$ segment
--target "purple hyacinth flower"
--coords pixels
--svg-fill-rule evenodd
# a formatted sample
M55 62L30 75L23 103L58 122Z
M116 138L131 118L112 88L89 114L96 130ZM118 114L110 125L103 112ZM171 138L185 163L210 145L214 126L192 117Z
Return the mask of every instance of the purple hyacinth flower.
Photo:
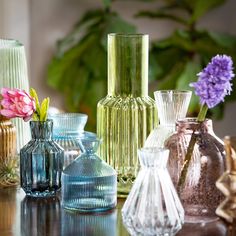
M197 82L189 84L195 88L195 94L200 97L200 102L202 105L206 104L210 108L212 108L218 104L222 101L224 101L224 96L229 95L232 90L232 86L231 81L234 76L233 69L233 63L231 57L224 55L218 55L213 57L211 61L203 70L203 71L197 74L199 78Z

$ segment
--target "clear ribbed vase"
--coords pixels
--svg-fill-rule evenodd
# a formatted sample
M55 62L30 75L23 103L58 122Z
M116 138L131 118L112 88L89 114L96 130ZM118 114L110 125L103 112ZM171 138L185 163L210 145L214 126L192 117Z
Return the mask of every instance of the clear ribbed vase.
M226 196L225 200L220 204L216 210L216 214L221 217L225 219L227 222L236 224L236 136L232 137L228 136L226 136L224 140L226 155L226 167L227 169L221 177L217 180L216 185L219 190Z
M26 59L24 46L19 42L15 40L5 39L0 39L0 89L4 87L10 88L14 88L23 89L28 92L29 90L29 85ZM17 132L17 153L19 153L21 147L23 147L30 139L30 130L29 123L25 122L21 119L16 118L11 120L15 124Z
M155 126L157 122L157 115L154 101L148 95L148 35L136 34L108 34L108 95L99 102L97 108L97 135L104 140L100 149L100 156L118 172L118 197L126 197L129 192L135 178L138 167L137 149L143 146L147 136Z
M175 90L160 90L155 92L154 93L155 99L159 117L160 125L155 128L150 134L145 142L144 147L164 147L164 143L167 138L175 131L175 124L176 120L181 118L185 118L190 101L192 92L191 91Z
M64 150L64 164L63 168L64 168L74 161L80 154L81 152L78 142L78 140L84 137L96 137L96 134L91 132L84 131L84 128L87 121L88 117L86 114L78 113L58 113L56 114L52 114L48 117L53 120L53 138Z
M77 158L68 166L64 170L62 174L62 199L61 203L64 208L71 210L83 212L98 212L105 211L111 209L115 207L117 202L117 175L115 170L110 166L102 160L99 157L96 153L97 149L100 144L101 140L95 137L85 137L79 140L80 148L82 151L81 155Z
M141 169L127 198L122 209L122 214L123 222L131 235L142 235L149 236L162 235L164 236L173 235L181 229L184 222L184 210L174 187L166 167L168 159L169 152L167 149L155 148L143 148L138 151Z

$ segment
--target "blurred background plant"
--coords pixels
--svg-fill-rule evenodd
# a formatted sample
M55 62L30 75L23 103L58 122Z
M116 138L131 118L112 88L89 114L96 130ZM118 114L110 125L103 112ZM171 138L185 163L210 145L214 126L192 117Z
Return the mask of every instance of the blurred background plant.
M114 12L112 9L113 0L103 0L103 8L86 12L66 37L58 41L55 54L48 67L48 85L59 91L63 94L67 110L71 112L80 112L88 114L90 118L87 127L88 130L95 131L96 127L96 105L99 100L106 95L107 81L107 49L106 42L108 33L112 32L137 33L136 27L123 19L121 17L118 12ZM168 37L151 41L150 52L150 68L149 66L150 96L156 89L190 89L189 83L197 80L196 74L208 63L211 57L217 54L226 54L232 56L235 62L236 56L236 36L227 34L222 32L214 32L208 29L200 28L198 23L203 16L213 9L224 4L228 0L135 0L138 1L155 2L160 2L160 6L156 9L147 11L143 10L137 13L134 17L143 17L150 18L154 20L164 20L173 21L179 25ZM228 96L227 101L216 108L211 110L211 116L215 119L222 118L225 104L229 101L236 100L236 92L230 96ZM198 98L193 96L190 106L189 115L193 116L199 112Z

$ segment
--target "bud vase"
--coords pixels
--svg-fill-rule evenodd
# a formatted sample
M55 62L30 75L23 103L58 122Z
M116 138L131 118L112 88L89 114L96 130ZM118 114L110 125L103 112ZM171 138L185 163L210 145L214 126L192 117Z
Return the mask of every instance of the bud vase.
M227 169L221 177L217 180L216 185L219 190L226 196L226 199L220 204L216 210L216 214L221 217L225 219L227 222L231 223L235 223L236 221L236 137L232 137L226 136L224 140L226 153L226 165Z
M95 137L96 135L95 133L84 131L84 128L88 118L89 117L85 114L79 113L58 113L56 114L52 114L48 117L53 120L53 140L57 142L64 150L64 164L63 168L64 168L74 161L80 154L81 152L80 147L79 149L78 139L81 139L83 137L87 137L91 136Z
M52 132L53 124L52 120L49 119L45 121L30 121L30 126L31 130L32 138L20 151L20 166L21 188L25 191L26 195L34 197L42 197L55 196L57 191L61 188L61 176L63 165L64 151L57 143L52 140Z
M100 101L97 106L97 135L104 140L100 148L100 154L108 164L109 164L118 172L118 196L123 198L127 196L135 178L138 166L137 149L144 145L147 136L155 126L157 120L154 100L148 96L148 35L136 34L108 34L108 95Z
M117 175L115 170L101 159L96 153L99 146L102 141L96 137L84 137L79 140L80 150L81 148L82 152L72 163L63 170L62 179L62 206L66 209L82 212L97 212L106 211L115 207L117 203Z
M224 149L223 142L214 134L212 126L212 121L208 119L202 122L197 122L195 118L185 118L176 122L177 132L168 138L165 143L165 147L169 149L170 153L168 165L168 168L174 184L178 190L180 198L185 210L185 221L190 223L205 222L213 221L217 219L215 212L216 209L222 199L222 195L215 185L216 180L222 175L225 166L224 163L225 154ZM184 182L181 186L177 188L178 180L184 176L180 176L188 146L192 135L196 137L196 141L190 163L187 170L187 174Z
M192 92L191 91L171 90L162 90L154 92L157 109L158 109L160 125L153 130L150 134L145 142L145 147L164 147L164 142L170 135L174 133L175 129L175 124L176 120L181 118L185 118L190 101Z
M131 235L174 235L181 229L184 222L184 210L174 187L166 167L168 159L169 150L157 148L143 148L138 151L141 169L127 198L122 209L122 216L124 224Z
M4 87L10 88L14 88L23 89L28 92L29 90L29 85L28 76L27 65L24 46L16 40L6 39L0 39L0 89ZM17 145L17 154L20 150L30 139L30 128L28 122L25 122L21 119L16 118L11 120L16 127L17 133L16 131L17 139L16 138Z

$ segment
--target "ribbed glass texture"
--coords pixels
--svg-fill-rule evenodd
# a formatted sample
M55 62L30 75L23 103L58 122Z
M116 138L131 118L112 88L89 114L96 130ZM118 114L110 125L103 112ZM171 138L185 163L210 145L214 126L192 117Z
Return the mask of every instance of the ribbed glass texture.
M82 154L73 162L68 166L64 170L62 176L62 206L67 209L80 211L83 212L88 212L105 211L115 207L117 202L117 175L115 170L110 166L100 159L96 154L96 152L101 141L99 139L92 137L85 137L79 141Z
M122 214L123 222L131 235L145 235L149 236L160 235L173 235L180 230L184 221L184 210L172 182L166 167L167 164L169 151L167 149L151 148L143 148L138 151L140 163L141 163L141 169L127 198L122 209Z
M78 140L83 137L88 137L92 136L94 137L97 135L93 133L85 131L84 130L88 117L86 114L76 113L58 113L56 114L52 114L48 117L53 120L54 129L53 127L53 138L64 150L64 168L74 161L74 159L78 157L80 153L80 149L79 147Z
M118 172L118 197L127 196L135 178L138 166L137 149L143 145L147 136L154 127L157 120L154 101L148 95L148 35L136 34L108 34L108 95L99 102L97 108L97 135L104 140L100 149L100 156Z
M1 162L0 164L6 163L8 161L16 155L16 129L15 127L10 120L7 119L0 115L0 162Z
M55 142L51 139L53 123L52 120L48 120L44 122L36 121L30 121L30 123L32 138L20 151L20 170L21 186L27 195L34 197L39 197L54 196L61 186L61 175L63 166L64 150Z
M223 218L230 223L231 223L235 222L236 218L236 207L235 209L236 203L236 136L233 137L227 136L224 139L226 155L226 165L227 169L221 177L217 180L216 185L219 190L226 196L225 200L220 204L216 210L216 214L221 217Z
M225 166L224 162L225 156L224 148L222 140L215 135L212 128L212 121L207 119L203 122L197 122L195 118L187 118L177 121L177 132L171 135L166 141L164 146L170 150L168 165L169 172L175 186L177 187L188 146L192 135L196 140L193 152L184 183L180 187L178 191L180 198L185 210L185 222L196 223L215 221L217 218L215 211L221 201L223 196L217 188L216 189L215 183L217 180L223 173Z
M160 125L153 130L150 134L145 142L145 147L164 147L164 143L167 138L175 131L175 124L176 120L181 118L185 118L187 112L191 97L192 91L170 90L160 90L155 92L154 93L155 99L159 117Z
M26 59L24 46L16 40L12 40L0 39L0 89L4 87L10 88L14 88L23 89L28 92L29 88L28 76ZM17 118L12 120L16 127L17 131L17 153L19 153L21 147L23 147L30 139L30 130L29 123L22 120L22 119Z

